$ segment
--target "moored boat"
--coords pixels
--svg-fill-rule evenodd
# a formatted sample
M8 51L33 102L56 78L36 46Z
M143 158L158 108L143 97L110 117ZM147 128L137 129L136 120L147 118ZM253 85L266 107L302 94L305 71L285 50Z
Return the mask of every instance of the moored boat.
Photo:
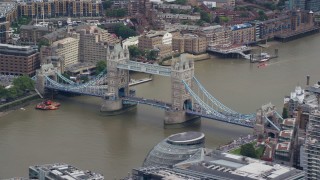
M59 108L60 104L61 103L50 101L52 100L47 100L42 102L38 104L37 104L35 108L37 109L46 110L57 110Z

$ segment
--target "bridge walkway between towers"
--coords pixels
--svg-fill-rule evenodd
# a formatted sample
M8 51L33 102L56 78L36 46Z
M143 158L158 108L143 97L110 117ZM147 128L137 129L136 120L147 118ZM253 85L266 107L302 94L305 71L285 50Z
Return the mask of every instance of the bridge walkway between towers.
M134 61L125 61L127 62L117 64L117 68L122 69L139 72L142 72L150 74L165 76L171 76L171 67L167 67L161 66L157 64L151 64Z
M154 99L148 99L140 97L127 96L122 98L124 104L143 104L152 106L168 110L172 107L170 103L165 102Z

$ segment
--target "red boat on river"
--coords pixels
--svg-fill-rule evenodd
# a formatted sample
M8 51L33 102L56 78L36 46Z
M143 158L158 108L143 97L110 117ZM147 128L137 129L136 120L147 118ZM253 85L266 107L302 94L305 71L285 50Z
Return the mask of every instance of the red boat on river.
M44 110L55 110L59 109L60 103L51 101L52 100L46 100L42 102L38 104L37 104L35 108L37 109Z

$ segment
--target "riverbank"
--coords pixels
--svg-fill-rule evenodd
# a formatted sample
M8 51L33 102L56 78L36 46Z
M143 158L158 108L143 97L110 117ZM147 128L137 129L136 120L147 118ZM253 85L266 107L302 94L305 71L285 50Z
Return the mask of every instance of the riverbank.
M11 111L16 110L22 107L24 107L28 105L32 102L39 99L37 93L34 93L30 95L16 100L11 102L0 105L0 117L2 117L10 113Z

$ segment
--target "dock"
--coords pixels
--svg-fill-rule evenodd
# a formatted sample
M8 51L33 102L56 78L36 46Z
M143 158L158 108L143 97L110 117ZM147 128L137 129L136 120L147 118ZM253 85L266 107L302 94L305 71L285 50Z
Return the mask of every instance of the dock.
M152 81L152 78L145 78L137 80L132 79L129 84L129 86L133 86L144 83L151 81Z
M310 35L314 34L319 32L320 28L318 27L312 27L312 28L304 30L298 31L299 32L289 33L276 35L275 34L274 39L282 42L287 42L293 40Z

